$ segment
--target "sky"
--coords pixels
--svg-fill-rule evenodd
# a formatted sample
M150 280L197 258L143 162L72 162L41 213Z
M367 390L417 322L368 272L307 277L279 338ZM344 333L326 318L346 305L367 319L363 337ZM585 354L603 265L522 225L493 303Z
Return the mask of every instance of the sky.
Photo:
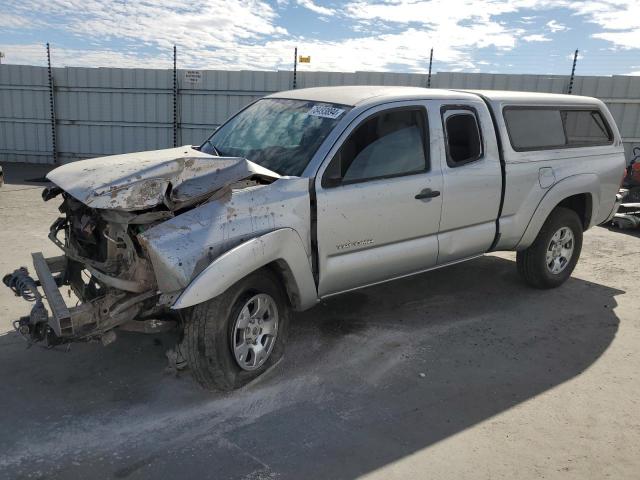
M453 71L501 73L570 74L574 50L580 49L576 71L578 75L640 75L640 0L356 0L342 2L323 0L2 0L0 15L0 51L4 52L3 63L46 65L45 43L50 42L53 66L105 66L151 68L172 68L172 46L177 45L178 68L282 70L292 70L295 46L299 54L311 56L311 63L298 65L301 70L328 71L389 71L422 73L428 70L430 48L434 49L433 71Z

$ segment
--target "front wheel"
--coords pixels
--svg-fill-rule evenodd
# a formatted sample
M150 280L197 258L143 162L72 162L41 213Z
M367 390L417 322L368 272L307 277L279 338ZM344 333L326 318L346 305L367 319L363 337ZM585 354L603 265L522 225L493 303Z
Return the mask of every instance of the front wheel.
M559 286L567 280L575 267L581 252L583 232L581 222L575 211L558 206L548 217L532 245L525 250L517 252L517 263L518 271L525 281L534 287L543 289L554 288Z
M288 302L280 281L270 270L263 269L248 276L231 287L220 296L198 305L189 310L186 315L182 349L194 378L206 389L227 391L241 387L259 376L272 366L282 357L288 322Z

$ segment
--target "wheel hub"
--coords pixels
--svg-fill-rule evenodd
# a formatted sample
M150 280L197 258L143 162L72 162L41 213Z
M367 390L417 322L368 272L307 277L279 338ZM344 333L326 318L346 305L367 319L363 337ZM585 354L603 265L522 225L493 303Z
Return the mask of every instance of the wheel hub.
M567 266L572 258L575 243L573 233L569 227L560 227L552 237L548 246L546 256L546 264L549 271L553 274L560 274Z
M245 344L256 344L263 330L262 328L257 326L251 326L255 324L255 322L250 320L250 325L245 328L244 334Z
M236 319L231 334L231 347L237 364L244 370L254 370L263 365L269 357L275 344L278 327L278 312L275 300L269 294L257 294L246 301Z

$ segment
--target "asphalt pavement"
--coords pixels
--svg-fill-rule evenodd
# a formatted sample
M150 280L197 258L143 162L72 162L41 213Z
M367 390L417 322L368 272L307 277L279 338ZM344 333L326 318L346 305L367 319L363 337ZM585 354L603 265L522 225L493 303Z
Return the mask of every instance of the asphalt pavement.
M514 253L492 254L466 263L336 297L293 317L285 358L260 381L230 394L205 393L187 373L167 373L165 352L175 339L170 335L121 334L113 345L80 344L48 350L27 344L12 331L11 322L29 311L29 305L2 286L0 299L0 478L102 478L313 479L392 478L467 479L635 479L640 477L640 314L640 237L635 233L596 227L585 234L582 257L572 277L563 287L546 292L529 288L517 277ZM56 255L56 248L45 236L57 213L56 201L43 203L40 196L45 168L5 167L8 184L0 189L0 275L29 263L32 250Z

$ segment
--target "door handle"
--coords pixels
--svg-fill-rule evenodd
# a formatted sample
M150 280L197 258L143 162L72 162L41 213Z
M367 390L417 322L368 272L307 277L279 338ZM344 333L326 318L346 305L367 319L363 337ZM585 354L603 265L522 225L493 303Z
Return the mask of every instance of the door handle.
M431 188L427 188L419 192L416 196L415 194L415 199L426 199L438 197L440 195L440 191L429 189Z

